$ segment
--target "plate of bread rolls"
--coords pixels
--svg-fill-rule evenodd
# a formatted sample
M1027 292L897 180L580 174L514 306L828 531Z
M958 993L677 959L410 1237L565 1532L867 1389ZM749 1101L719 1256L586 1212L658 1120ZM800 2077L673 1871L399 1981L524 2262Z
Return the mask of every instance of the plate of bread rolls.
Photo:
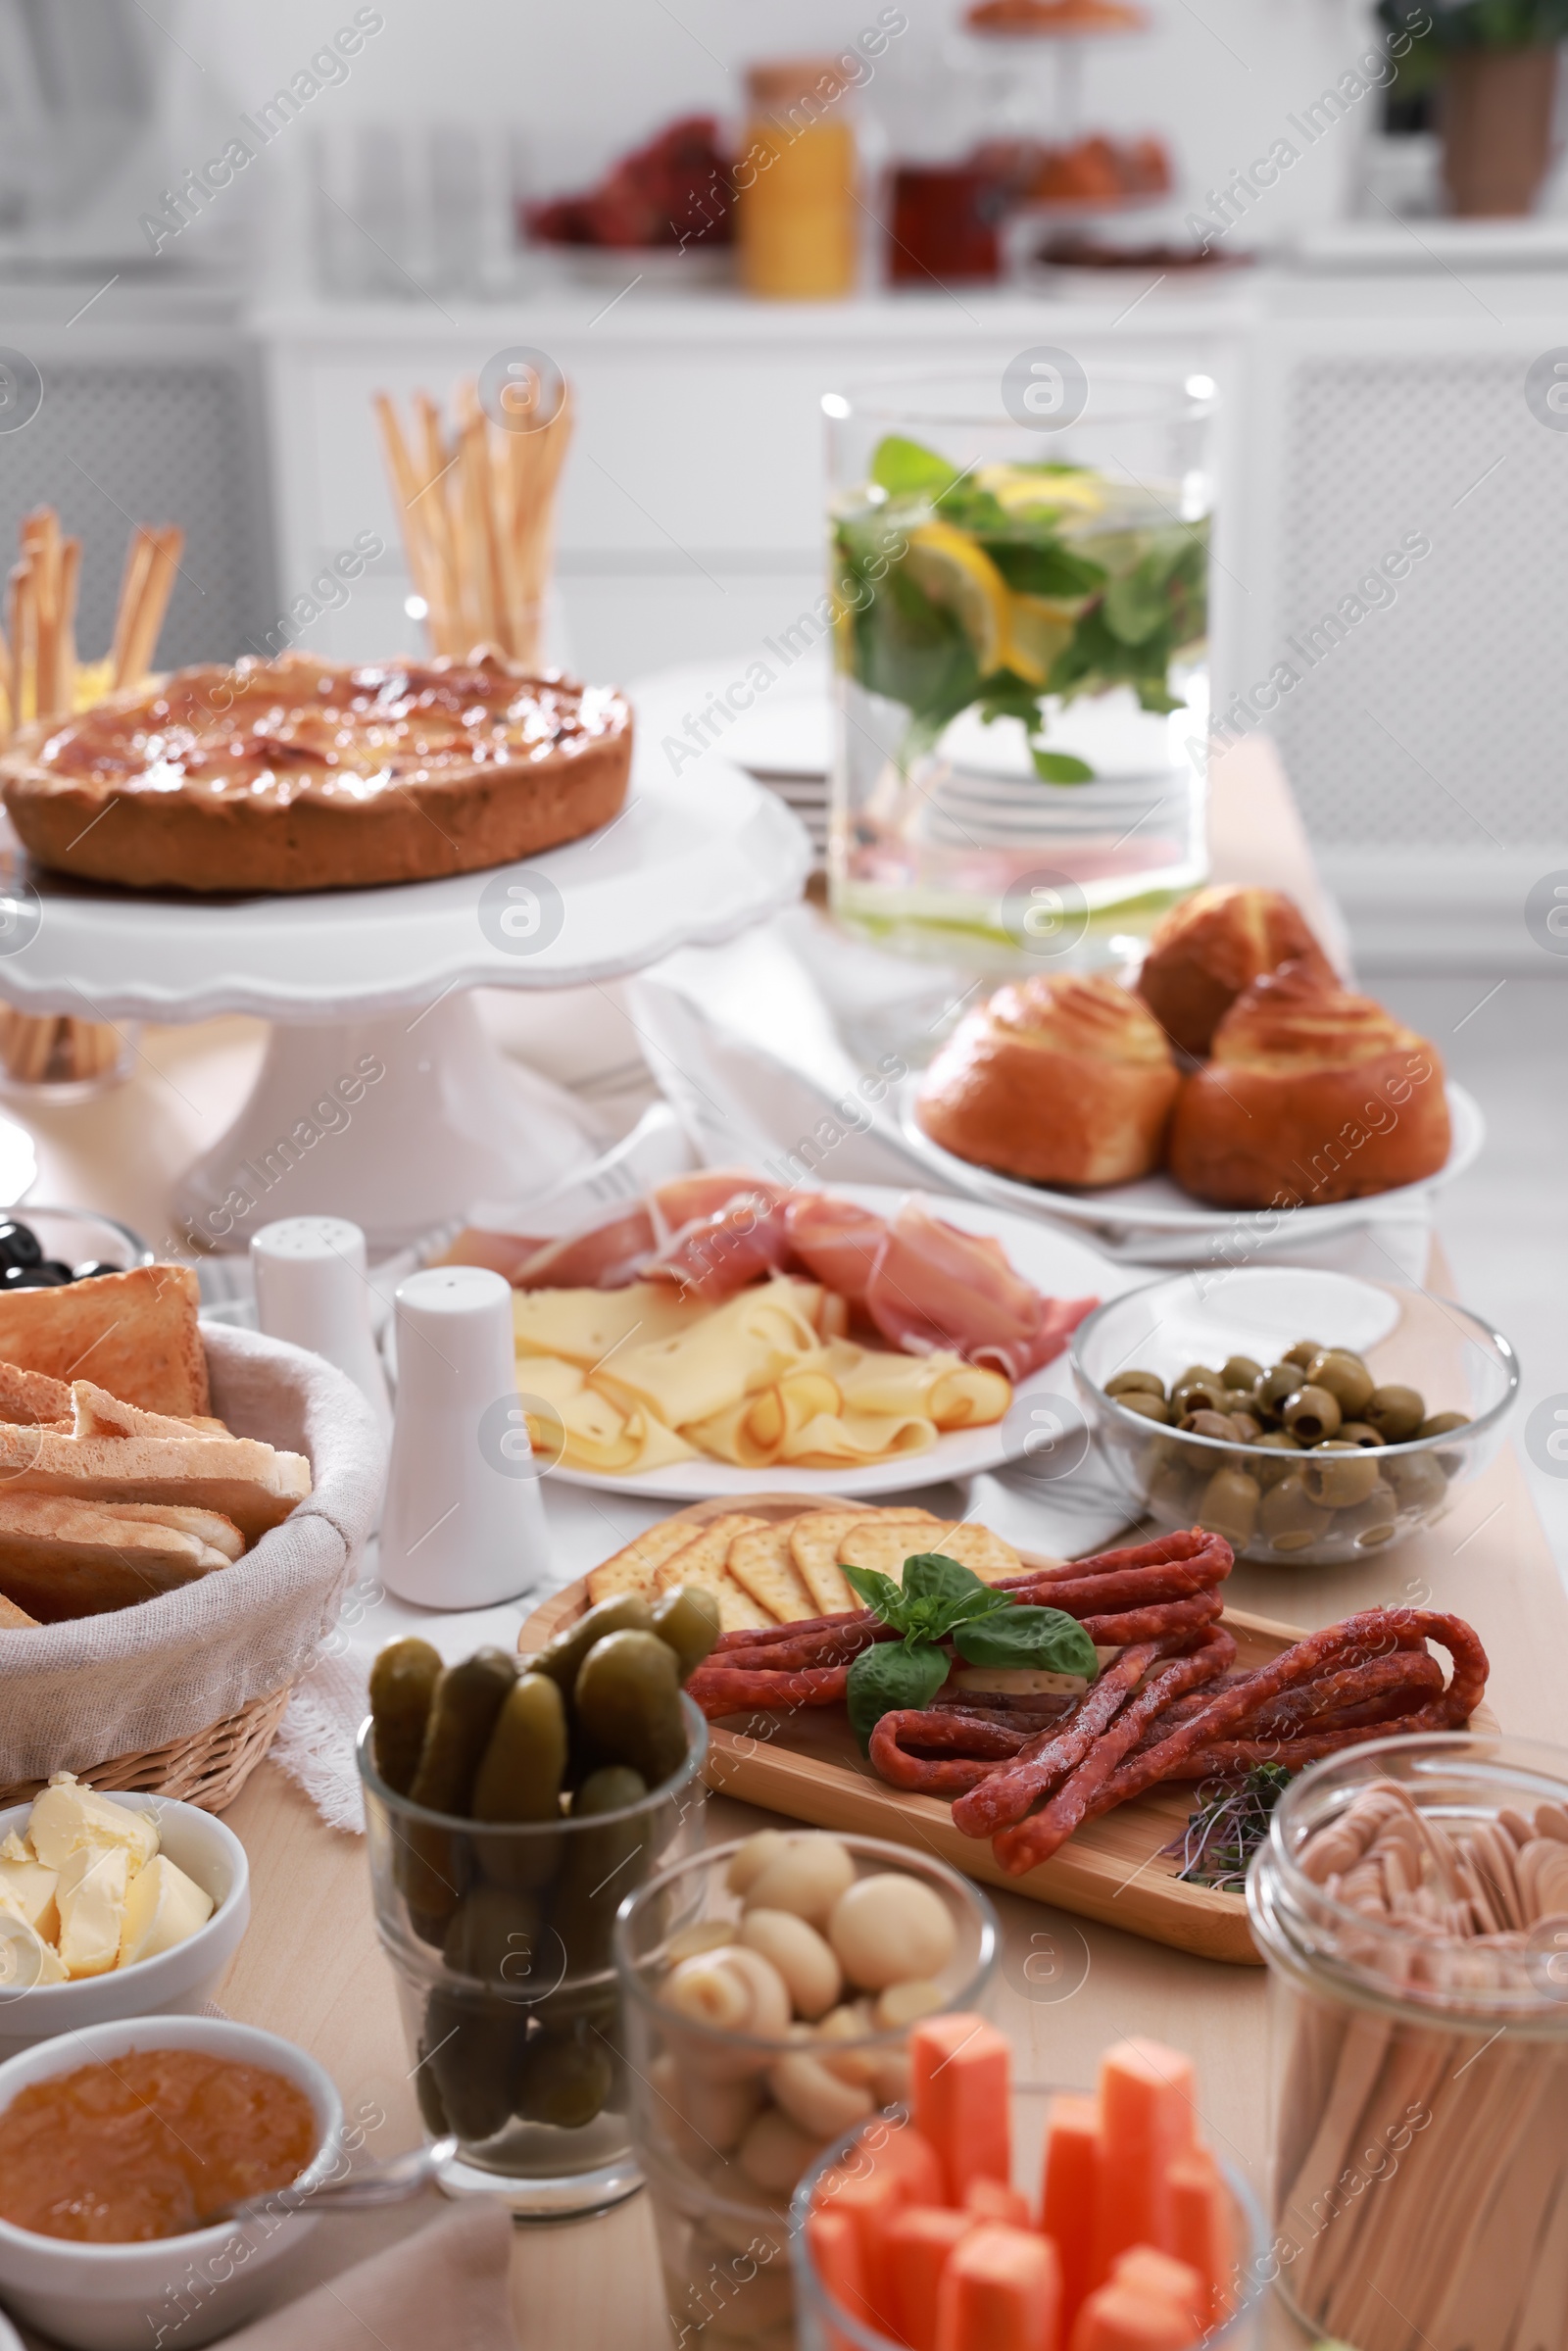
M1262 1244L1302 1215L1314 1229L1355 1219L1361 1203L1450 1180L1473 1162L1485 1137L1479 1105L1446 1077L1438 1050L1375 1001L1345 986L1293 902L1275 891L1228 886L1200 890L1171 911L1155 931L1141 970L1118 975L1046 971L1008 983L964 1017L926 1071L906 1082L901 1108L907 1144L946 1184L978 1198L1106 1227L1200 1232L1222 1224Z

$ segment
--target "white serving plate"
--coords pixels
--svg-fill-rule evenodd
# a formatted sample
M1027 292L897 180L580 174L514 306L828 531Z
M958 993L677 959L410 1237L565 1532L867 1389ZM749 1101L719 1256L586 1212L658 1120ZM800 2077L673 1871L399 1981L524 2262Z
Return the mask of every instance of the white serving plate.
M1303 1248L1333 1231L1405 1205L1416 1211L1427 1193L1464 1174L1478 1157L1487 1134L1480 1106L1464 1089L1450 1081L1446 1086L1453 1136L1446 1165L1420 1183L1334 1204L1302 1207L1290 1212L1223 1209L1193 1200L1163 1171L1132 1183L1078 1192L1026 1182L969 1163L933 1142L916 1122L915 1103L924 1073L913 1073L899 1091L899 1116L904 1144L944 1187L1033 1216L1058 1218L1110 1233L1222 1234L1227 1242L1259 1249L1289 1240L1294 1249Z
M546 1473L553 1480L582 1487L680 1501L753 1494L764 1484L768 1492L815 1495L827 1489L852 1500L911 1492L939 1482L967 1478L1028 1456L1031 1441L1039 1442L1041 1398L1073 1396L1065 1346L1057 1358L1015 1388L1012 1405L1001 1423L942 1435L931 1451L854 1469L744 1468L702 1457L624 1477L557 1467ZM1083 1240L1009 1210L966 1200L947 1198L928 1201L933 1212L964 1231L999 1239L1015 1270L1046 1295L1062 1298L1120 1296L1147 1281L1147 1269L1117 1266ZM905 1193L885 1186L833 1186L833 1194L892 1217Z

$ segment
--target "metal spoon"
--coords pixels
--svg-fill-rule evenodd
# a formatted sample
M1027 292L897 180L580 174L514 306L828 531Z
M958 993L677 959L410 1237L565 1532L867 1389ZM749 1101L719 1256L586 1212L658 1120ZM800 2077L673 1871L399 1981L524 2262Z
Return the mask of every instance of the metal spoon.
M218 2207L200 2217L193 2227L201 2229L281 2212L306 2211L329 2213L356 2211L405 2201L417 2194L429 2179L456 2154L459 2142L454 2134L341 2179L309 2185L288 2186Z

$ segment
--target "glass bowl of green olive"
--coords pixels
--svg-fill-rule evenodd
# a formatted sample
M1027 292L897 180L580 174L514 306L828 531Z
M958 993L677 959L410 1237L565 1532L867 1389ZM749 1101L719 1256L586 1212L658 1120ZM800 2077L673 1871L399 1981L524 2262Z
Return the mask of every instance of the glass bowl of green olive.
M1240 1559L1288 1566L1345 1565L1387 1550L1446 1513L1457 1489L1492 1460L1520 1380L1509 1342L1467 1309L1424 1293L1305 1268L1254 1267L1172 1276L1104 1303L1081 1324L1069 1347L1074 1379L1099 1447L1138 1507L1163 1530L1200 1526L1226 1537Z

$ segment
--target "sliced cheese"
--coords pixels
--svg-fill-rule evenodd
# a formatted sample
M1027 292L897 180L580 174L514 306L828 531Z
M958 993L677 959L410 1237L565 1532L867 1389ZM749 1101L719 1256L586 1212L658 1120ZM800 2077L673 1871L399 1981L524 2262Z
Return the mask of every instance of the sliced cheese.
M620 1290L560 1289L514 1293L512 1303L515 1351L518 1356L557 1355L587 1371L634 1339L644 1343L672 1337L708 1317L708 1306L681 1298L673 1285L636 1282Z
M74 1981L110 1972L118 1963L130 1876L127 1850L121 1845L113 1847L80 1847L68 1855L60 1871L57 1895L60 1920L59 1954L68 1976Z
M27 1829L36 1858L48 1868L62 1872L69 1857L85 1849L122 1849L133 1872L143 1867L159 1849L158 1828L152 1814L116 1804L76 1782L71 1773L54 1774L47 1788L34 1802Z
M822 1355L814 1319L820 1297L819 1287L777 1279L744 1292L674 1336L625 1345L593 1373L594 1385L624 1408L641 1403L673 1430L712 1417Z
M960 1667L951 1677L953 1688L972 1692L987 1691L1017 1695L1046 1694L1079 1696L1089 1689L1086 1677L1045 1670L994 1667Z
M213 1916L214 1899L161 1852L131 1882L123 1907L118 1955L122 1967L158 1956L195 1934Z
M39 1984L66 1982L68 1973L55 1949L29 1923L10 1910L0 1907L0 1990L27 1989Z
M35 1857L30 1848L13 1829L0 1841L0 1858L15 1860L30 1860Z
M23 1919L46 1939L54 1939L59 1928L56 1898L58 1873L31 1859L0 1852L0 1907Z

